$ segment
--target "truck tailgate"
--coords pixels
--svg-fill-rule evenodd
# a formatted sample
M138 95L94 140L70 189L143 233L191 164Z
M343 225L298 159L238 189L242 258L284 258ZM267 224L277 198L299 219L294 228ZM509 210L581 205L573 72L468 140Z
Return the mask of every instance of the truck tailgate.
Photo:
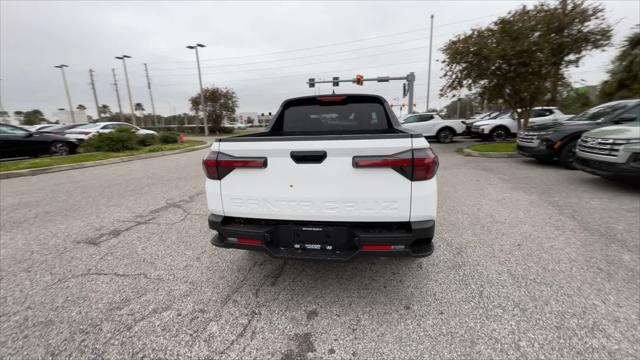
M412 182L391 168L353 168L353 156L378 155L390 155L412 149L412 139L408 137L399 138L344 140L278 141L264 141L220 142L219 152L236 157L267 157L267 166L261 169L237 168L220 180L221 201L225 216L264 219L331 221L408 221L410 217ZM323 152L327 156L321 161Z

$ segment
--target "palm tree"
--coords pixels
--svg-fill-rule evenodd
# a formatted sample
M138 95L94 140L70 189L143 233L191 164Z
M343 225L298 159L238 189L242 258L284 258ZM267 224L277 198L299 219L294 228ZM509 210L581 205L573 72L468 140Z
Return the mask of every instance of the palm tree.
M111 110L109 105L105 104L101 104L99 108L99 114L102 115L111 116L112 114Z
M82 105L84 104L80 104L75 108L79 111L83 111L87 109L86 106Z

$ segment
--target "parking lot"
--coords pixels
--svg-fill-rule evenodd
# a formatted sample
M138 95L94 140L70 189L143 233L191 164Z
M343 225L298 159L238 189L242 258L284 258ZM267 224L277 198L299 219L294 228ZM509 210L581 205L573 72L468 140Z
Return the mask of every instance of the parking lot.
M433 145L440 158L439 183L439 209L434 254L427 258L360 258L348 263L285 261L250 252L218 249L211 246L200 161L205 152L201 151L125 163L0 181L0 309L0 353L5 357L97 357L324 358L630 358L639 354L640 256L640 192L634 188L577 171L570 171L524 159L493 159L462 157L453 151L462 144Z

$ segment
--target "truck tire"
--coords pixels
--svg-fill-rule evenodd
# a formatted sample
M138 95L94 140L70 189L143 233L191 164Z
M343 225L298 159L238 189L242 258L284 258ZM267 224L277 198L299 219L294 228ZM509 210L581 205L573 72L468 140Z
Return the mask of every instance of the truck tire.
M491 139L495 141L502 141L507 140L510 134L510 130L507 128L503 126L499 126L493 129L492 129L490 133L489 134Z
M577 169L575 165L575 157L577 140L573 140L568 143L561 149L559 157L559 161L562 166L567 169L573 170Z
M438 142L443 143L451 143L455 134L453 130L450 128L446 127L439 130L436 135Z

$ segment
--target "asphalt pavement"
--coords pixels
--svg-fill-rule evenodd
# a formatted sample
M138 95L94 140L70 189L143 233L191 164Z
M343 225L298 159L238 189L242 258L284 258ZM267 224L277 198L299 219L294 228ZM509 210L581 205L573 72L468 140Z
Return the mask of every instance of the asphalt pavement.
M427 258L362 258L346 263L285 261L250 252L211 247L200 160L206 151L0 181L0 357L5 358L68 357L151 358L295 359L452 358L638 358L640 351L640 190L583 173L540 164L528 159L493 159L462 157L453 150L462 144L433 145L440 158L439 205L434 254Z

